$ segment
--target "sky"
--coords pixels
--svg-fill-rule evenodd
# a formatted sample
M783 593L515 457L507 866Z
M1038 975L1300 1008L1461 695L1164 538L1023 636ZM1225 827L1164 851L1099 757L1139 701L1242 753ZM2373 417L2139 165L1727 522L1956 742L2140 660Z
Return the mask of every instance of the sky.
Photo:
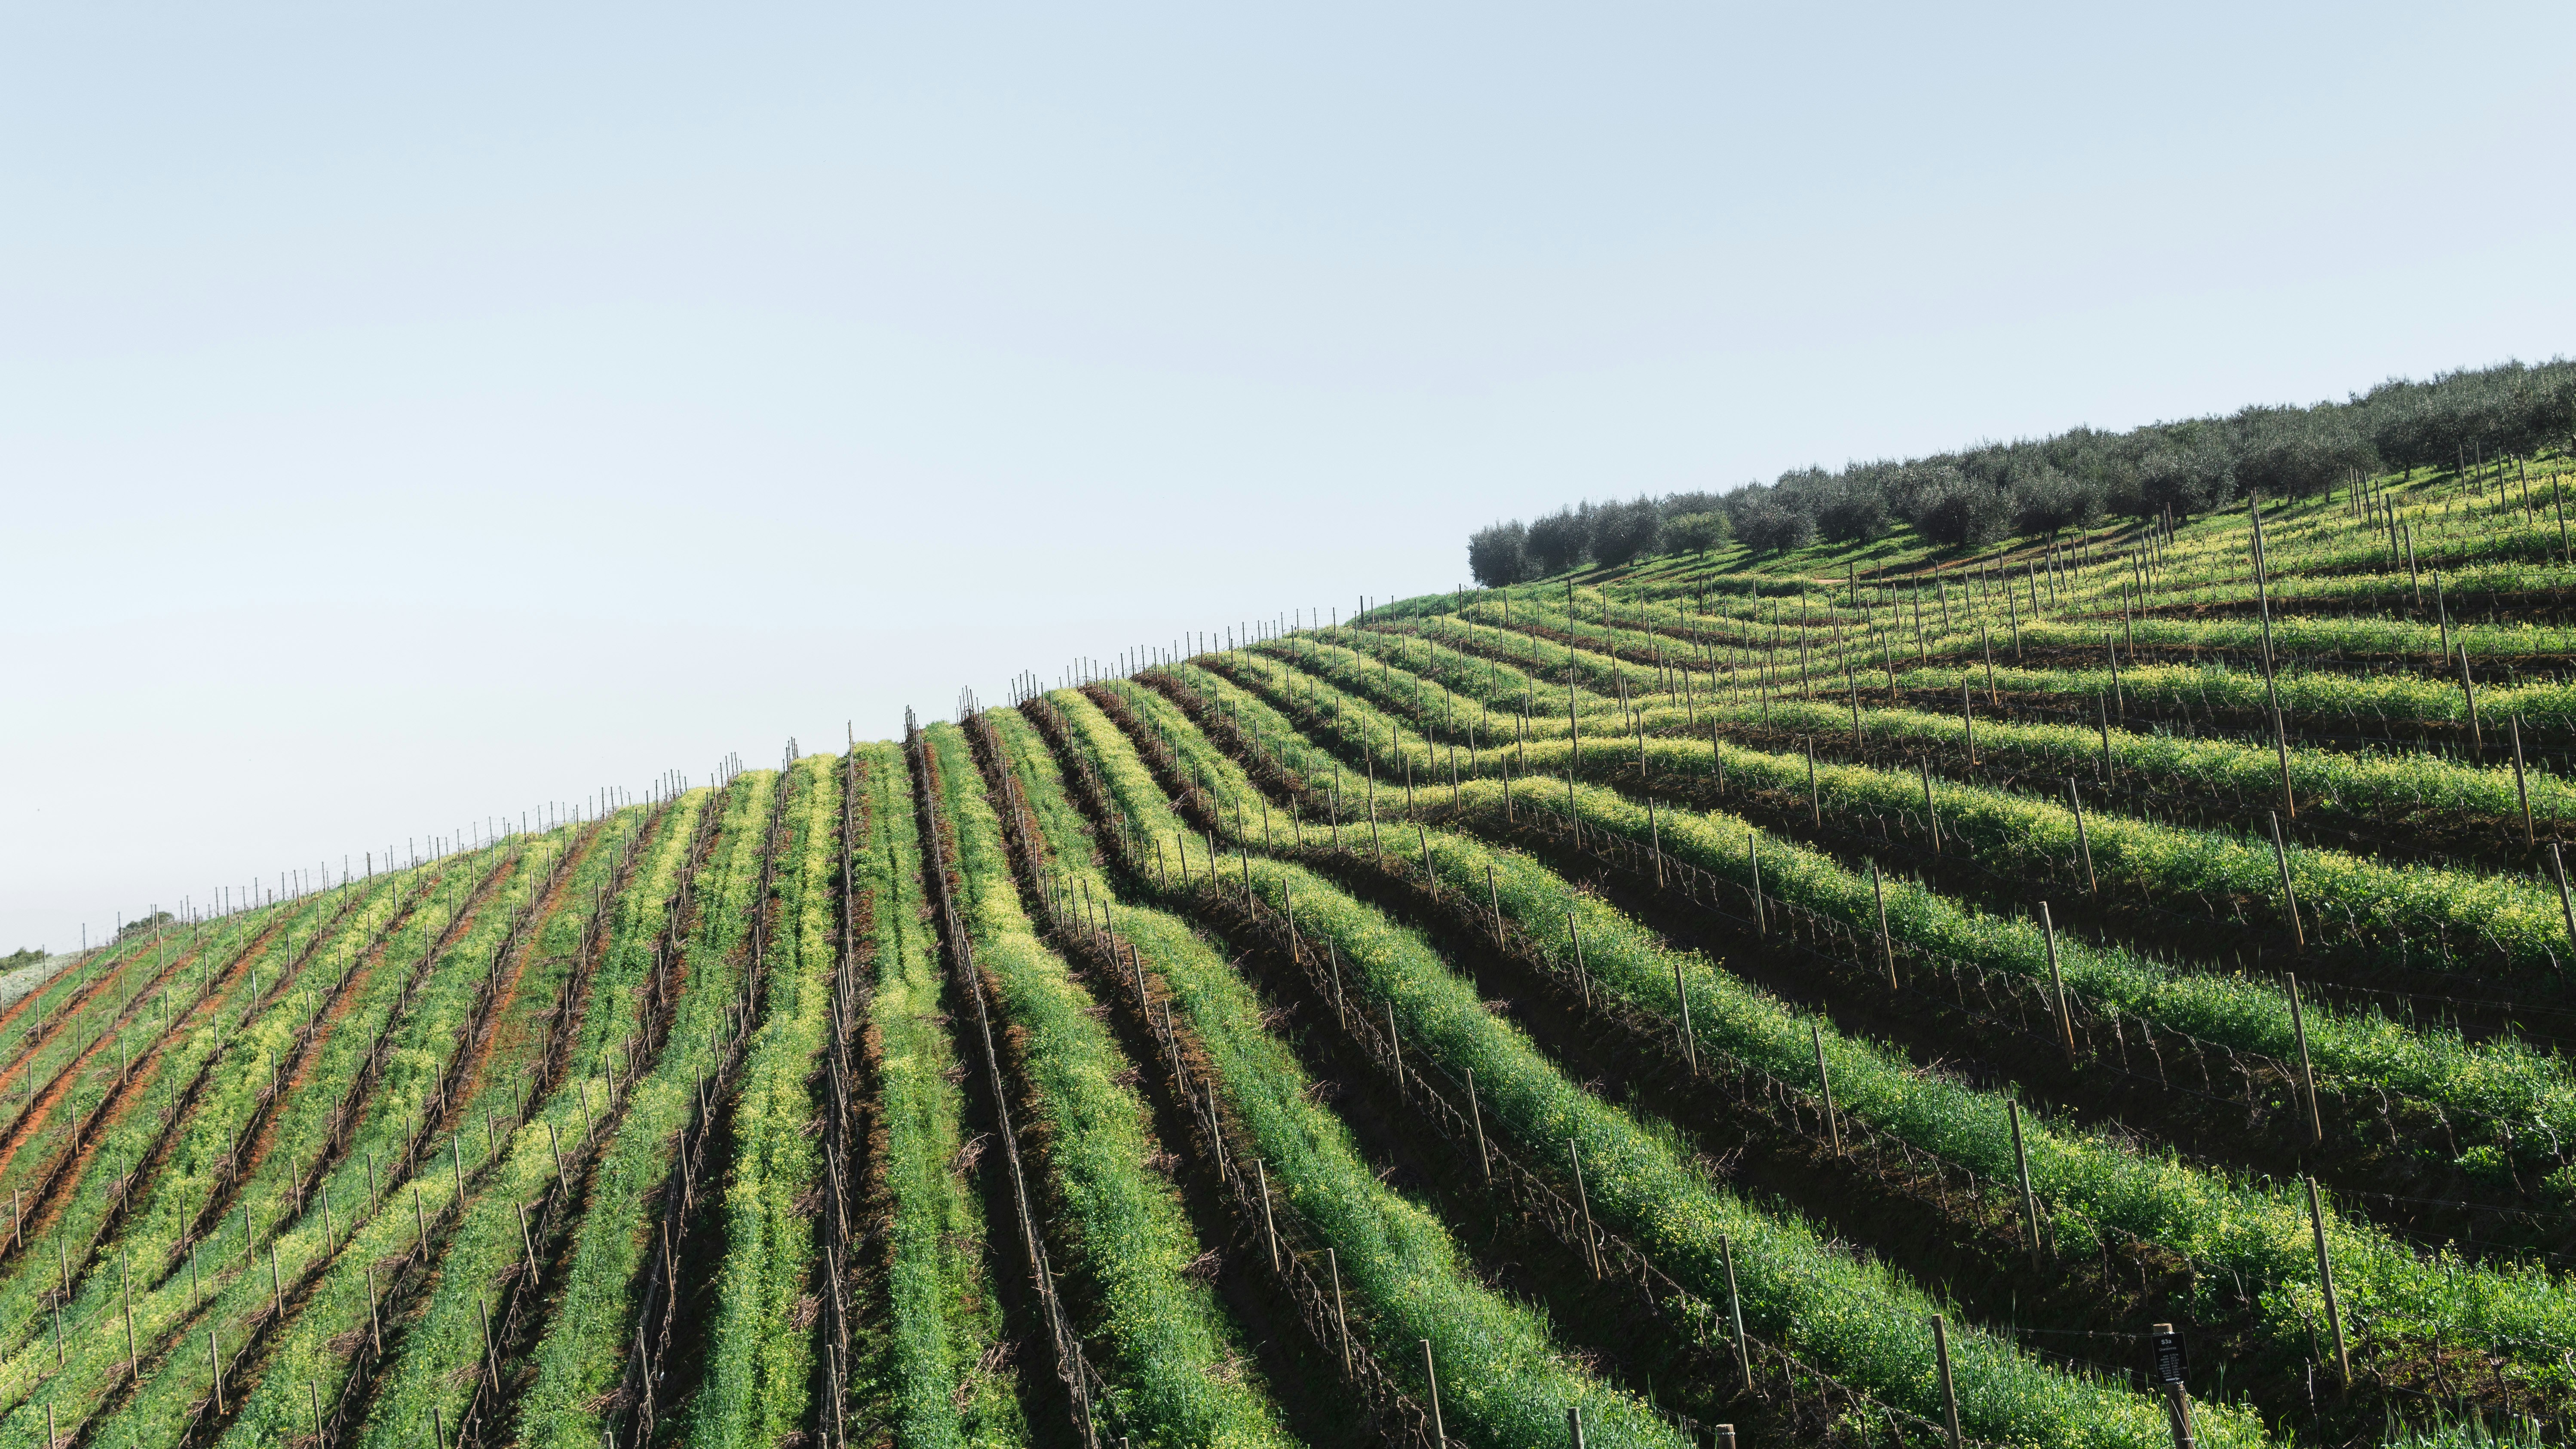
M2565 136L2576 10L2563 5L2189 7L1468 6L160 4L0 7L0 505L11 605L0 619L0 946L70 947L146 910L617 787L880 737L1085 654L1462 583L1468 531L1579 499L1731 486L1803 466L2348 394L2388 377L2576 352L2576 203Z

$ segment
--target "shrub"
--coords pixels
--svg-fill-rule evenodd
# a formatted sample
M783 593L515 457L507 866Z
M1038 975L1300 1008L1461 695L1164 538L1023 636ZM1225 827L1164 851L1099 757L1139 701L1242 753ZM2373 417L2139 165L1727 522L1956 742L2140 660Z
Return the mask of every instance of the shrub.
M1812 540L1816 524L1811 517L1775 501L1766 499L1746 506L1737 513L1734 524L1737 537L1756 553L1780 553L1803 547Z
M1723 513L1712 510L1682 514L1668 519L1664 526L1664 542L1675 550L1704 554L1726 543L1732 536L1731 526Z
M2053 532L2065 528L2091 525L2104 512L2104 496L2099 484L2068 475L2044 464L2024 474L2014 485L2011 501L2014 530L2023 533Z
M1565 508L1532 522L1528 527L1525 544L1527 558L1535 565L1537 577L1562 573L1588 557L1591 530L1589 515Z
M1817 531L1830 541L1867 543L1884 536L1891 526L1885 495L1872 486L1851 485L1840 488L1822 505L1817 514Z
M2012 519L2011 499L1990 485L1967 477L1954 468L1941 468L1916 481L1909 521L1931 541L1948 546L1981 546L2008 536Z
M1536 576L1528 552L1528 529L1515 519L1507 523L1498 522L1471 535L1468 545L1468 559L1472 578L1483 587L1503 587Z
M1591 508L1591 554L1597 563L1614 566L1623 565L1653 552L1662 526L1662 513L1655 503L1641 495L1629 502L1611 501Z

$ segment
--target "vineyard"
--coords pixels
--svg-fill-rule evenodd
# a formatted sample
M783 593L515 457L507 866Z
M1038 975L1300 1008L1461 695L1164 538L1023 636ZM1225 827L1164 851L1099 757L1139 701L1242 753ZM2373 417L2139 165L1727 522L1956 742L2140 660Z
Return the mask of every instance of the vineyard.
M66 1449L850 1449L854 1446L1825 1446L1900 1449L2566 1444L2576 1437L2576 652L2568 458L2379 474L2307 499L1941 549L1911 535L1755 555L1736 545L1175 640L880 741L598 799L563 818L119 933L0 1006L0 1443Z

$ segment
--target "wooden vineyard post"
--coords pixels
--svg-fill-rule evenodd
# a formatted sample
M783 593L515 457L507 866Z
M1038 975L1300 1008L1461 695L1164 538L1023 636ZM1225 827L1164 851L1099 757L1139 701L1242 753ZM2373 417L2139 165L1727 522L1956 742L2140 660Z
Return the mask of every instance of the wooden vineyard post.
M1714 1438L1713 1449L1737 1449L1737 1439L1734 1425L1730 1423L1721 1423L1712 1426Z
M1930 1320L1934 1335L1938 1375L1944 1408L1947 1438L1950 1449L1965 1449L1960 1427L1955 1386L1947 1337L1944 1315L1934 1314Z
M1271 1200L1266 1181L1266 1168L1262 1159L1256 1157L1255 1162L1257 1187L1262 1200L1265 1236L1274 1272L1281 1272L1281 1266Z
M1596 1236L1588 1204L1588 1196L1582 1172L1578 1146L1571 1136L1568 1141L1570 1159L1584 1226L1584 1233L1587 1261L1592 1275L1597 1281L1601 1276L1600 1261Z
M1486 867L1489 891L1489 903L1492 911L1493 927L1498 944L1504 941L1504 917L1500 907L1495 871L1490 861Z
M2284 894L2284 908L2293 927L2295 949L2304 953L2304 932L2292 878L2287 866L2285 849L2278 814L2273 814L2270 819L2272 838L2275 849L2276 862Z
M2052 917L2047 903L2043 900L2039 905L2044 932L2049 970L2066 1057L2070 1068L2075 1064L2075 1046L2068 1000L2063 980Z
M1971 687L1963 678L1962 687L1962 723L1968 764L1972 769L1977 765L1976 748L1973 725ZM1811 777L1812 773L1812 745L1810 751Z
M2315 1179L2311 1176L2304 1179L2310 1210L2314 1244L2327 1318L2331 1327L2339 1377L2348 1386L2350 1382L2349 1360L2322 1219L2322 1211Z
M1928 762L1918 762L1926 813L1927 828L1933 852L1937 855L1941 853L1941 833L1937 815L1937 809L1928 770Z
M2569 886L2560 845L2554 841L2550 851L2554 878L2562 907L2562 918L2568 930L2571 950L2576 950L2576 903L2571 903Z
M1758 832L1748 830L1747 842L1751 881L1750 889L1758 935L1767 936L1767 917L1764 909L1758 853Z
M2299 1060L2301 1088L2307 1097L2313 1144L2322 1145L2323 1135L2315 1082L2304 1024L2302 1003L2296 975L2290 972L2285 978Z
M1569 1406L1567 1410L1570 1449L1587 1449L1579 1406Z
M1686 1049L1686 1057L1691 1073L1696 1076L1699 1070L1696 1052L1695 1034L1680 956L1675 955L1673 967L1682 1038Z
M1446 1439L1439 1399L1439 1391L1430 1339L1418 1339L1427 1390L1428 1403L1431 1411L1434 1446L1446 1446Z
M2098 883L2089 851L2089 839L2079 793L2074 778L2068 777L2067 783L2074 819L2080 857L2085 872L2089 894L2099 895Z
M2030 1259L2034 1270L2040 1269L2042 1258L2040 1224L2017 1100L2007 1098L2006 1106L2015 1152L2019 1186L2029 1240Z
M1873 859L1870 864L1879 938L1885 966L1892 991L1900 990L1893 953L1891 937L1887 921L1880 872Z
M1821 1034L1821 1021L1811 1022L1811 1033L1826 1121L1833 1153L1837 1160L1844 1155L1839 1130L1839 1126Z
M1341 1354L1346 1375L1351 1371L1351 1349L1336 1249L1327 1247L1328 1267L1333 1289L1335 1321Z
M1989 689L1990 706L1999 706L1991 647L1990 631L1985 621L1981 618L1979 625L1982 652Z
M2518 800L2525 830L2527 848L2536 841L2531 810L2528 799L2523 754L2519 733L2518 714L2509 714L2508 719Z
M1477 1147L1481 1176L1489 1186L1492 1178L1490 1155L1481 1123L1481 1111L1472 1069L1464 1069L1465 1082L1471 1109L1471 1118Z
M1732 1258L1730 1236L1720 1234L1721 1257L1727 1285L1729 1320L1740 1372L1742 1394L1751 1395L1755 1388L1747 1334L1745 1329Z
M2099 732L2101 741L2101 758L2100 769L2102 781L2107 787L2114 779L2112 748L2109 729L2110 709L2108 694L2097 693L2097 712Z

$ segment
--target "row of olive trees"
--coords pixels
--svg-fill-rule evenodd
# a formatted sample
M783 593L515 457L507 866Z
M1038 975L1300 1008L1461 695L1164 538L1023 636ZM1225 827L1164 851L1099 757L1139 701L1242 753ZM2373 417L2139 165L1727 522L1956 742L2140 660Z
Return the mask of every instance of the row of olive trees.
M1469 564L1477 582L1490 586L1547 576L1584 564L1618 565L1655 552L1706 550L1733 538L1759 554L1799 548L1814 540L1866 543L1903 521L1943 546L1982 545L2008 537L2089 525L2106 516L2192 515L2226 506L2249 493L2294 498L2321 493L2353 475L2390 467L2440 467L2576 444L2576 362L2557 360L2441 374L2426 382L2394 380L2343 402L2302 407L2249 407L2233 415L2151 424L2119 434L2081 427L2044 439L1984 445L1918 459L1853 463L1838 471L1810 467L1728 491L1577 505L1529 522L1496 523L1470 535Z
M1658 551L1707 551L1735 536L1732 521L1718 495L1688 492L1657 501L1641 495L1631 501L1585 502L1525 524L1518 520L1491 525L1470 535L1468 562L1478 583L1491 586L1549 576L1583 564L1618 565Z

